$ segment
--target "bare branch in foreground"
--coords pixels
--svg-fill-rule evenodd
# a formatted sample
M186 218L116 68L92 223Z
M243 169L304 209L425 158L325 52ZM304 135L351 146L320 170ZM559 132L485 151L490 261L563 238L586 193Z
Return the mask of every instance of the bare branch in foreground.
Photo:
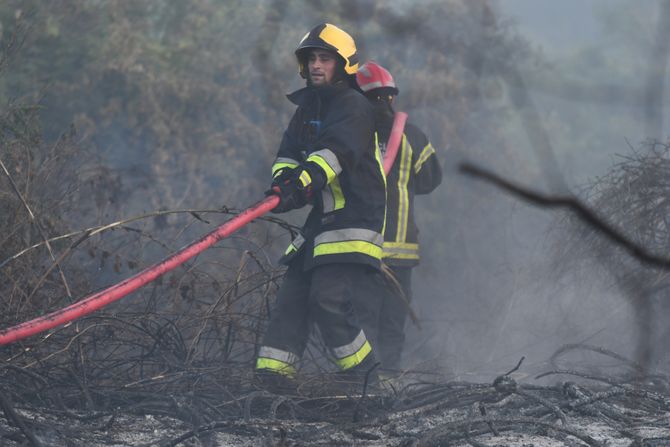
M467 175L484 180L528 202L541 207L561 207L570 209L583 221L600 232L609 239L624 249L639 261L652 266L666 269L670 269L670 259L649 253L646 249L636 244L627 238L618 230L606 222L583 204L575 197L571 195L559 196L546 195L515 184L484 168L466 162L459 165L459 171Z
M66 292L67 296L71 301L72 297L72 293L60 264L59 259L56 258L44 230L20 191L12 176L2 161L0 159L0 166L7 177L14 191L20 200L29 215L31 220L34 224L43 240L46 246L50 256L58 270ZM41 280L30 295L31 298L43 280ZM50 270L45 273L44 277L46 278Z

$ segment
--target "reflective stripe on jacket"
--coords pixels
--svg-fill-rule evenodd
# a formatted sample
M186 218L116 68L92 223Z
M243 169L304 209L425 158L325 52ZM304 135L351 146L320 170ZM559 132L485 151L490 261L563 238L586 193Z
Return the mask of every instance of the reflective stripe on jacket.
M418 264L420 260L418 238L418 230L415 223L414 214L414 194L426 194L431 192L441 183L442 173L433 146L423 132L414 125L407 123L396 158L387 178L387 217L384 235L383 254L384 262L390 265L407 266L413 266ZM387 122L378 123L378 141L387 141L392 123L392 116Z

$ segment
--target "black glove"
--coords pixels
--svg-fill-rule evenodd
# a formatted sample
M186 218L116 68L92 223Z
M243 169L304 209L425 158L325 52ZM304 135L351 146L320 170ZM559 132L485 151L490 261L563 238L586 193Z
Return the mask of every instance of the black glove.
M296 170L300 167L292 168L294 167L283 167L274 174L272 183L271 188L294 178L296 174Z
M275 194L280 197L280 204L271 211L275 213L281 213L296 209L301 208L311 201L315 191L321 189L325 183L325 179L320 168L313 166L311 162L296 168L285 168L278 174L274 178L270 190L266 191L266 195Z
M307 197L304 188L301 188L300 177L301 169L285 169L273 179L270 189L265 192L266 195L275 195L279 196L280 200L279 204L271 211L274 213L283 213L295 209L301 208L307 204Z

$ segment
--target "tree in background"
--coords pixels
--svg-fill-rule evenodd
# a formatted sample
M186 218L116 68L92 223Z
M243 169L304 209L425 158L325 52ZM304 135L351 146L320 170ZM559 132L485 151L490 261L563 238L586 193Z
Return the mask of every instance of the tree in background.
M272 157L292 108L282 94L301 86L293 52L303 30L327 19L355 33L363 57L378 60L395 74L401 91L397 105L425 128L443 157L456 152L498 167L503 172L539 181L552 177L535 160L506 146L506 127L515 117L515 101L525 107L522 89L510 84L510 73L534 62L533 52L504 24L497 21L486 0L431 1L394 8L383 2L308 2L284 0L243 2L108 2L65 0L50 3L9 1L0 7L3 36L13 29L17 15L25 18L32 28L23 52L0 83L0 99L27 97L42 107L40 115L46 141L52 141L73 122L81 145L88 147L99 163L88 178L88 193L97 200L88 212L63 211L63 216L77 229L106 223L147 211L178 208L242 206L256 200L267 185ZM444 186L422 207L421 226L427 261L424 267L426 307L440 306L455 316L448 325L436 321L428 332L463 331L462 337L485 340L495 332L486 322L498 315L514 291L514 280L496 270L511 255L502 229L507 227L510 202L456 176L452 160ZM192 316L221 302L228 280L239 277L239 258L252 275L270 268L281 243L271 244L279 230L251 228L199 259L200 272L181 272L142 292L141 299ZM163 215L142 221L140 228L98 236L96 250L81 247L76 253L92 256L87 262L96 288L110 284L203 233L208 225L187 215ZM265 249L258 269L241 253ZM481 325L457 326L461 314L474 315Z

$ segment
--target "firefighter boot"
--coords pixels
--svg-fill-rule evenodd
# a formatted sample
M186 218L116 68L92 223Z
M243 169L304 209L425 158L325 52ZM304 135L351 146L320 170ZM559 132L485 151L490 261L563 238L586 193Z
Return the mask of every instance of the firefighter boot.
M379 364L371 351L362 362L352 368L339 372L337 380L342 387L343 392L347 394L368 394L377 390L379 383L379 378L376 370Z
M288 376L264 369L255 370L254 378L256 383L260 388L272 393L280 395L293 395L296 393L297 385L294 379L288 377Z

